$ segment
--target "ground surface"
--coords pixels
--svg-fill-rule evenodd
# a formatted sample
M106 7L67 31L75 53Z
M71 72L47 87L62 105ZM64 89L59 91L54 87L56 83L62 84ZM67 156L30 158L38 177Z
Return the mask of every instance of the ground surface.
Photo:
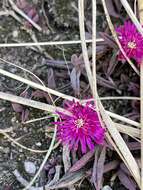
M42 0L43 4L37 0L33 0L33 6L36 6L37 12L40 16L38 24L43 28L44 32L39 32L32 27L28 29L24 26L25 20L21 17L19 17L22 23L19 23L16 19L11 16L0 16L0 43L21 42L33 42L33 39L37 39L37 41L46 41L75 40L79 39L77 1L63 0ZM69 68L74 67L71 63L71 56L74 54L80 55L81 51L80 45L63 45L61 46L50 46L38 48L37 47L31 48L22 47L16 48L0 48L0 58L11 62L32 71L48 86L52 88L57 89L61 92L71 95L75 95L76 92L73 90L65 61L69 62ZM4 101L0 101L0 128L2 129L13 128L9 135L23 145L30 148L44 150L49 146L51 140L50 136L53 132L51 127L51 134L48 127L50 120L42 120L28 124L23 124L22 121L21 114L15 112L11 103ZM0 137L0 190L17 190L22 189L21 184L16 179L12 172L16 169L29 181L33 175L25 171L24 164L27 161L31 161L37 169L46 154L34 153L25 150L15 145L2 135ZM110 65L109 60L112 56L110 48L99 48L98 58L98 86L100 96L109 96L130 95L133 91L129 89L129 84L138 82L137 76L131 73L129 67L122 64L118 63L114 71L114 75L110 74L107 77L108 67ZM42 186L53 178L56 165L62 165L62 149L59 145L53 152L50 158L47 162L47 169L43 171L37 180L37 185ZM24 90L28 88L29 97L36 90L30 88L23 84L0 75L0 85L1 91L8 92L19 96ZM119 113L122 115L129 113L129 117L138 117L138 112L132 113L132 104L128 101L105 101L104 104L107 109L113 112ZM14 73L29 79L35 80L35 79L22 70L1 61L0 63L0 67ZM83 73L81 77L81 84L79 97L83 98L90 96L87 78ZM91 7L87 0L86 7L86 24L87 38L90 38L91 32ZM30 114L24 118L27 120L47 116L46 112L36 110L37 109L28 108ZM98 30L105 31L107 27L106 22L101 22L106 19L100 14L97 21L98 23ZM0 4L1 11L9 10L13 10L7 1L2 1ZM79 189L94 189L87 180ZM34 99L46 102L51 103L47 94L47 99L37 97ZM124 189L117 180L116 185L113 185L113 189ZM62 106L62 101L58 100L56 104ZM43 8L46 14L47 15L43 16ZM106 179L111 179L108 175ZM106 184L110 184L109 180ZM112 159L112 154L109 158Z

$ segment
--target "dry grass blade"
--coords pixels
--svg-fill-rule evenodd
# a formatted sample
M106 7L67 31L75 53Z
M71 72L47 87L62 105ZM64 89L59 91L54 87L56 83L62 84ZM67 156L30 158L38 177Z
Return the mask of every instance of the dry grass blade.
M64 99L72 101L74 99L78 101L78 99L74 97L64 94L49 88L36 83L24 78L17 75L9 72L2 69L0 69L0 73L5 76L7 76L11 78L24 83L30 86L44 91L50 94L52 94L56 96L58 96ZM138 123L133 121L125 118L116 114L112 114L110 111L109 114L111 113L112 117L116 118L117 119L128 123L135 126L139 126L139 124ZM13 101L10 97L10 95L5 97L1 93L1 99L10 100L8 101ZM18 100L20 104L22 104L26 105L27 104L23 104L25 103L21 101L20 100L20 99L17 100L16 96L15 99L14 97L16 103L17 102L18 104ZM36 105L34 104L32 105L28 105L33 107ZM42 107L40 105L41 103L38 104L38 102L37 102L38 106ZM99 99L99 97L96 98ZM37 108L39 109L40 109L42 108ZM38 107L34 107L36 108Z
M51 46L56 45L54 46L59 45L65 45L76 44L80 44L81 42L81 40L72 40L74 41L70 40L72 41L57 41L41 42L33 42L29 43L31 42L23 43L6 43L0 44L0 47L24 47L39 46ZM100 38L95 40L97 41L95 42L104 42L104 39ZM93 41L89 39L90 40L86 40L86 43L90 43Z
M120 0L126 11L133 22L137 28L137 29L143 36L143 32L142 23L140 24L137 18L133 12L128 2L126 1L128 0ZM140 7L142 3L142 1L138 1L139 3L137 4L140 4L139 7L140 11L141 9L140 8L142 7Z
M42 30L42 28L31 19L30 20L30 16L29 18L22 10L20 10L12 0L8 0L13 9L14 10L29 22L39 31L41 32Z
M140 99L141 97L140 106L140 114L141 130L141 189L143 189L143 58L142 61L140 64ZM139 10L140 20L141 25L143 25L143 2L142 0L138 0L138 6Z
M0 61L1 61L8 64L13 65L13 66L18 68L26 72L35 77L35 79L36 79L44 86L45 86L41 79L33 73L30 71L26 69L11 62L5 60L1 58L0 57Z
M9 72L2 69L0 69L0 73L13 79L17 80L26 84L32 87L42 90L46 92L63 98L63 99L72 100L70 101L74 100L72 99L79 100L73 97L59 92L46 87L36 83L24 78ZM125 118L123 119L123 117L116 114L112 114L112 118L113 117L122 121L122 118L123 120L123 121L135 126L138 126L138 123L131 120L130 121L132 122L128 122L129 120ZM7 97L3 96L2 92L1 91L1 99L10 100L8 101L13 101L10 97L10 95L6 96ZM17 101L17 97L15 97L15 102L26 105L26 102L22 102L22 99L19 99L19 97ZM41 108L35 107L35 103L34 103L31 105L28 104L28 105L36 108L41 109ZM42 104L37 102L36 106L40 106L41 107L40 104ZM45 108L46 104L45 107L44 104L43 103L44 108ZM50 105L49 108L51 107ZM111 113L110 111L109 114Z
M53 137L50 145L48 151L47 149L47 153L40 167L35 175L31 181L23 190L28 190L33 184L39 175L43 168L45 164L51 153L53 149L56 137L57 130L57 126L55 126ZM56 118L55 119L56 121Z
M97 7L96 4L96 0L92 0L92 72L93 78L92 91L96 107L96 110L100 121L102 125L103 125L101 117L99 112L98 101L98 97L97 82L96 67L96 11ZM84 51L84 53L85 55L87 50L87 49L85 49L86 51ZM86 67L86 71L88 69L87 65ZM84 20L81 21L84 23ZM80 27L81 29L82 32L82 27ZM82 34L81 37L83 36ZM83 42L82 44L84 44ZM86 44L85 45L86 47Z
M100 112L102 116L108 130L116 145L116 149L119 154L132 174L138 185L140 186L140 173L139 168L135 160L120 134L116 128L114 123L111 119L107 114L101 102L99 100L99 104ZM80 34L82 43L83 59L84 57L85 66L87 73L90 85L93 85L92 84L92 76L89 64L89 60L88 57L86 44L85 40L85 36L84 21L84 2L83 0L79 0L79 18L80 30ZM91 89L93 89L92 86L91 87ZM104 0L103 2L105 3ZM106 8L106 5L105 6Z
M109 27L114 38L120 50L128 62L135 72L139 75L139 71L138 70L128 57L122 47L119 41L113 25L110 18L106 5L105 0L102 0L102 2L105 14Z
M113 96L111 97L100 97L100 100L140 100L140 97L136 97L126 96Z
M25 98L21 97L6 93L2 92L0 92L0 99L1 99L13 102L24 105L32 107L38 109L49 112L53 112L52 113L56 111L63 112L69 114L65 109L58 107L53 106L48 104L43 103L33 100L32 100ZM132 120L126 118L117 114L111 113L113 112L106 111L107 114L112 117L118 120L134 126L139 127L140 125L139 123Z
M136 127L140 127L140 123L137 122L127 118L119 115L117 114L112 112L106 111L107 114L111 117L118 120L126 123L132 125Z
M143 36L143 30L142 26L143 22L143 2L142 0L138 0L138 4L140 20L140 24L137 18L133 12L129 4L126 0L121 0L121 2L131 19L137 28L137 29ZM143 143L143 60L142 63L140 65L140 96L141 100L140 107L141 112L140 114L141 122L140 120L141 124L141 166L142 164L141 171L141 189L143 189L143 147L142 149Z
M23 122L24 125L31 123L32 123L40 121L49 119L53 117L54 116L46 116L38 118L28 120L28 121Z
M25 105L38 109L49 112L55 112L55 110L57 110L65 113L67 111L59 107L57 107L50 105L39 102L32 100L17 96L1 92L0 93L0 99L8 100L9 101L14 102ZM135 138L140 138L140 130L133 127L127 126L128 125L124 125L117 123L116 124L117 129L121 132L129 135ZM42 119L47 119L55 116L44 116L46 117L31 120L27 122L23 123L25 124L41 120ZM132 123L132 120L130 120L130 123ZM68 115L68 112L67 113Z
M79 13L79 21L80 33L81 43L83 54L84 61L87 74L90 86L93 91L93 79L91 70L90 66L90 62L89 61L87 49L86 45L85 32L84 27L85 29L84 22L84 0L80 0L78 1Z
M109 96L105 97L98 97L101 101L108 100L139 100L140 102L140 97L126 96ZM80 101L83 103L94 101L94 99L92 98L88 99L84 99Z
M56 107L45 103L43 103L36 101L21 97L6 93L2 92L0 92L0 99L1 99L17 103L28 106L39 109L45 111L53 113L57 112L55 111L57 110L63 112L67 111L61 108Z
M95 97L96 105L97 107L98 105L97 94L97 88L96 73L96 1L94 0L92 0L92 65L93 69L92 67L93 75L93 93L96 98ZM97 108L98 111L98 106Z
M36 80L37 78L37 82L38 80L40 84L41 82L41 86L42 84L45 88L46 87L42 80L36 75L32 72L26 69L11 62L5 60L1 58L0 59L0 60L4 62L5 63L12 65L26 72L35 77ZM51 94L47 92L51 101L54 106L55 106L55 104L51 95Z
M45 153L48 151L46 150L37 150L29 148L19 143L14 139L9 136L4 130L0 130L0 134L4 135L6 138L14 144L25 150L36 153Z
M28 85L37 89L39 89L51 94L53 94L53 95L61 97L68 100L71 100L76 99L74 97L66 95L57 91L53 90L49 88L36 83L24 78L17 75L9 72L2 69L0 69L0 74L1 74L3 75L11 78L24 83Z
M122 156L123 160L131 173L139 186L140 186L140 171L136 161L135 160L129 149L121 136L115 126L115 125L111 119L106 113L104 108L100 102L100 108L101 114L108 130L115 143L117 148Z
M128 135L134 138L135 136L135 138L139 138L140 140L141 137L140 132L141 130L134 127L129 126L121 124L115 123L116 127L120 132Z

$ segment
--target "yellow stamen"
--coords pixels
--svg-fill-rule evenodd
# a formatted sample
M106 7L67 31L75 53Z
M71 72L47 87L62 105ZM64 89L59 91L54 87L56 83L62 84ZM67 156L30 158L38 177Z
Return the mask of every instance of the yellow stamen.
M136 43L132 41L128 42L128 47L132 49L135 49L136 47Z
M78 118L75 122L76 127L79 128L83 127L84 123L84 121L81 117L79 120Z

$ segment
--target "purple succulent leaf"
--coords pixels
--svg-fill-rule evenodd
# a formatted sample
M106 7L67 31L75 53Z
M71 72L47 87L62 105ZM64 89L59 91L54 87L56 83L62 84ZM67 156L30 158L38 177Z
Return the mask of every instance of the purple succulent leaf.
M81 69L85 66L84 65L83 63L84 63L82 55L81 54L78 58L76 54L73 54L71 57L71 62L76 69L81 70L83 70Z
M93 156L95 151L93 150L91 151L90 151L81 157L81 159L76 162L70 169L69 171L72 172L74 172L84 167L89 161Z
M25 0L17 0L16 4L18 7L19 8L23 10L24 8L28 6L28 2Z
M120 13L119 15L122 5L118 0L107 0L106 3L106 5L110 15L116 18L121 18Z
M116 84L112 81L112 82L108 80L107 80L102 77L98 75L97 76L97 83L101 86L112 89L118 89Z
M132 93L136 96L139 96L139 91L140 87L139 84L133 82L129 82L128 87L128 91L134 92Z
M100 190L101 189L101 185L104 171L104 165L106 152L106 148L104 146L101 152L100 156L98 160L97 169L97 186Z
M54 72L52 68L51 67L48 71L48 87L54 89L56 88L56 84L55 79Z
M106 73L107 77L108 77L112 75L115 70L116 67L118 62L116 60L117 52L114 52L114 53L111 58L109 62L109 64L107 70L107 75Z
M104 171L104 165L106 152L106 148L104 147L103 147L101 152L99 156L99 150L96 151L95 156L94 165L93 167L92 180L96 189L99 190L101 189L101 185Z
M70 79L72 87L75 92L75 94L79 95L80 93L80 79L81 73L78 69L77 71L76 68L73 68L71 73L70 74Z
M76 172L68 172L57 182L48 188L55 190L53 189L61 189L66 188L74 184L80 180L84 177L85 177L85 173L87 170L87 169L85 170L80 170Z
M117 168L118 167L120 162L116 160L115 160L113 161L112 161L104 165L104 173L106 173Z
M32 97L35 98L44 98L45 96L43 91L39 90L36 90L32 92Z
M40 19L39 14L34 5L29 3L28 1L24 0L17 0L17 3L16 4L18 7L19 8L22 10L23 10L24 13L27 14L28 17L32 19L36 24L39 20ZM27 21L26 20L25 25L26 27L31 28L32 27L31 23L30 23Z
M126 174L121 170L120 169L117 173L118 176L120 181L122 184L123 185L129 190L136 190L137 186L133 180L132 181L131 177Z
M21 105L17 103L12 103L13 110L18 113L21 113L24 109L25 108Z
M130 172L124 163L121 163L120 165L120 169L126 174L129 176L132 174Z
M26 122L24 121L28 120L29 113L30 113L28 109L27 108L23 110L21 114L21 118L22 122Z
M134 150L140 150L141 148L141 146L139 142L129 142L131 143L127 143L128 147L129 147L129 149L133 151Z
M110 47L114 49L118 49L116 44L113 38L106 33L105 32L101 32L99 33L102 38L103 38L105 42L104 41L104 45L105 47L105 43Z
M5 185L3 190L13 190L13 189L11 185Z

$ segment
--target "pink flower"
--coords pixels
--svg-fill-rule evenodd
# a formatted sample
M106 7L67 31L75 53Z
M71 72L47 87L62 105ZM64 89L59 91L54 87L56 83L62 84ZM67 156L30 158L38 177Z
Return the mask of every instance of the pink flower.
M70 145L69 146L69 148L72 149L77 150L80 146L82 153L86 153L88 149L93 150L96 144L102 144L104 140L104 135L105 131L101 126L98 116L96 111L93 110L93 105L91 108L91 104L88 103L84 106L79 103L80 102L74 102L74 101L69 104L67 104L67 109L71 114L72 115L67 115L63 113L58 113L60 117L61 121L55 123L58 125L58 131L57 136L58 134L58 139L64 144Z
M139 33L134 24L129 21L126 21L123 26L119 26L116 30L117 34L118 34L119 40L125 52L129 58L133 58L135 60L139 63L140 63L142 58L143 58L143 36ZM126 60L122 53L120 51L118 58L120 60Z

